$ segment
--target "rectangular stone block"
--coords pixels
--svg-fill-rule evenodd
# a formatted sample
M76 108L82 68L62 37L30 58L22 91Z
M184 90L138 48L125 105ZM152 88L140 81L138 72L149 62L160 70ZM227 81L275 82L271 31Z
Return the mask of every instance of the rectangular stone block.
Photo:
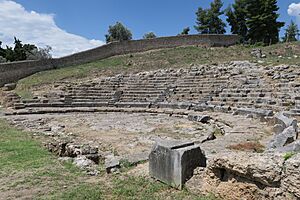
M170 185L181 190L185 182L193 176L193 172L195 168L200 167L206 167L206 158L204 154L201 150L199 145L195 145L194 142L173 140L162 140L156 142L149 156L149 170L150 176L165 183Z

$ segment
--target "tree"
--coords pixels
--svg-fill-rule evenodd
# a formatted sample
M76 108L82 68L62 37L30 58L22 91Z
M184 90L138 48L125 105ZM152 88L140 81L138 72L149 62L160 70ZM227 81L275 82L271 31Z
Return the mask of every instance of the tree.
M5 59L6 54L5 49L4 49L1 47L2 43L2 41L0 41L0 59L0 63L4 63L7 62L6 57Z
M7 61L4 57L0 56L0 63L6 63Z
M188 35L190 30L190 29L191 28L187 27L183 29L180 35Z
M283 38L281 39L285 42L290 42L297 41L297 39L299 35L300 32L299 31L297 24L295 24L292 20L289 26L288 24L287 30L286 28L285 30L285 34Z
M266 44L273 44L279 42L279 34L280 28L284 26L284 22L278 22L277 20L279 16L277 12L279 9L277 5L277 0L247 0L247 19L246 23L248 28L248 36L247 36L251 43L262 42Z
M5 58L6 53L5 49L4 49L1 47L2 43L2 41L0 41L0 56L4 58Z
M121 41L130 40L132 39L132 35L131 31L126 28L122 23L118 22L115 23L117 24L110 26L109 27L108 34L105 35L107 43L117 41Z
M15 37L14 38L15 41L14 42L15 45L13 51L14 51L13 56L13 60L9 60L12 61L19 61L26 60L26 52L21 41Z
M231 31L233 34L237 34L241 36L241 42L245 42L247 39L248 30L246 22L247 20L247 16L246 18L247 12L247 0L235 0L234 4L230 5L226 11L227 21L231 27Z
M51 59L52 57L52 56L50 52L52 51L52 47L51 47L47 45L45 48L36 48L32 50L29 52L27 52L27 60L40 60Z
M146 33L143 37L143 39L152 39L157 37L154 32L148 32L150 33Z
M225 13L223 12L225 11L221 11L223 4L221 0L214 0L210 5L210 9L204 9L200 7L199 7L197 12L196 13L197 17L196 26L194 26L197 31L202 34L223 34L227 31L225 29L226 25L219 16Z
M18 61L26 60L28 56L28 54L36 49L38 49L35 45L29 44L25 44L23 45L21 41L15 37L14 38L14 46L13 48L8 46L7 45L5 49L1 47L2 43L0 40L0 52L1 62L6 61L11 61L9 62Z
M13 48L11 47L6 46L5 53L5 57L4 58L8 61L12 62L15 61L15 54Z
M243 42L248 41L253 44L256 43L273 44L279 42L279 31L282 26L284 26L284 22L278 22L277 20L279 16L277 12L279 9L277 5L277 0L235 0L234 4L227 9L226 14L227 18L227 22L231 25L231 31L232 33L240 35Z

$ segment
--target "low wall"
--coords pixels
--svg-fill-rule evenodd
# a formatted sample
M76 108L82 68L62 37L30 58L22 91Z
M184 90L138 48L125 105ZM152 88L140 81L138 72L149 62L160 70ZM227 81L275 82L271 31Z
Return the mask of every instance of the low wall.
M200 45L207 46L230 46L236 44L239 40L239 36L235 35L181 35L183 36L160 37L160 38L140 40L135 40L119 42L110 43L93 49L81 52L60 58L38 61L27 61L8 63L4 64L0 64L0 87L6 83L15 82L21 79L33 74L41 71L81 64L87 63L92 61L99 60L113 56L139 52L155 49L170 48L182 46Z

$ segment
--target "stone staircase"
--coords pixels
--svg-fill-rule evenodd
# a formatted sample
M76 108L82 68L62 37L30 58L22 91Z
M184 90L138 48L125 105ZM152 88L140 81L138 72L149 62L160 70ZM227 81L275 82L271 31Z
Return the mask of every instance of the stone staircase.
M211 108L218 107L230 107L234 110L240 108L263 109L277 111L285 110L295 115L300 115L300 84L294 77L292 81L280 80L275 81L265 75L264 68L256 65L228 65L225 64L216 66L206 66L192 67L188 69L176 69L161 70L128 75L121 75L79 83L64 83L60 84L59 90L54 89L51 93L46 94L36 99L24 100L14 103L15 109L24 108L55 107L112 107L127 108L131 107L144 108L177 108L192 109L200 105L205 105Z

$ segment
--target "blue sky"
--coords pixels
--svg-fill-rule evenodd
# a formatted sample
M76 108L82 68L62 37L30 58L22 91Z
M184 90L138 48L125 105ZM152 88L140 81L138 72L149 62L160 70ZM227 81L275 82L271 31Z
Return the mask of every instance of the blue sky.
M82 44L86 38L89 42L91 47L103 44L107 30L109 25L113 24L117 21L121 21L124 24L132 31L134 39L141 39L144 33L151 31L155 32L159 36L177 35L183 28L188 26L192 29L191 33L197 33L193 28L196 19L195 12L199 6L206 8L210 5L211 0L153 0L149 1L135 0L44 0L15 0L13 5L10 0L0 0L0 18L1 16L1 2L11 3L6 9L14 7L10 12L25 12L28 16L26 23L37 14L43 16L48 23L52 24L54 29L60 29L66 33L70 33L76 36L81 36ZM280 8L280 21L288 22L292 19L296 21L295 12L300 12L300 0L279 0L278 4ZM63 50L57 56L75 52L82 49L77 49L71 52ZM36 32L40 28L46 26L35 27L35 24L42 23L37 21L31 24ZM234 0L224 0L224 9ZM5 41L4 36L7 40L8 34L2 33L2 39L0 30L0 40ZM288 15L288 8L293 3L295 3L292 11ZM21 6L24 10L22 11L16 6ZM32 41L25 38L22 39L26 41ZM47 44L44 40L41 44ZM48 42L53 45L53 41ZM53 31L52 35L56 35ZM38 39L38 35L34 38ZM24 35L20 34L21 38Z

